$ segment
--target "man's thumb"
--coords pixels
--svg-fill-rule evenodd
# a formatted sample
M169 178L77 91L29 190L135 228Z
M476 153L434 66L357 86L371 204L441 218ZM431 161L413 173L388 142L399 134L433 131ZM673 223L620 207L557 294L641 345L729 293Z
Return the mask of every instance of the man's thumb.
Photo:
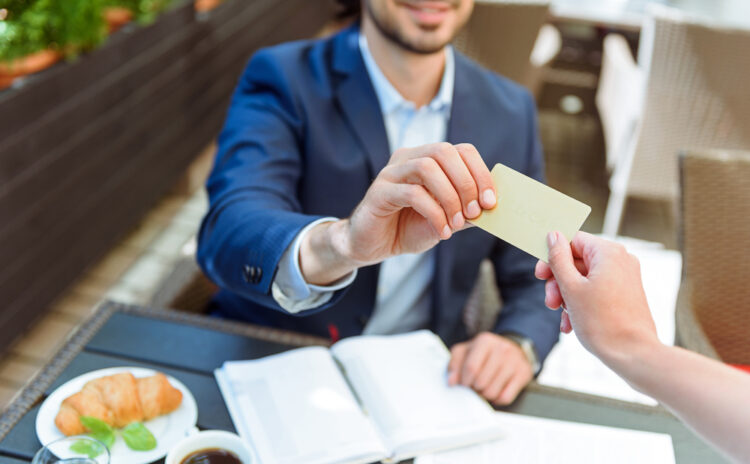
M553 274L561 287L567 286L580 278L580 274L574 264L572 253L569 243L562 233L558 232L550 232L547 237L549 252L549 264Z

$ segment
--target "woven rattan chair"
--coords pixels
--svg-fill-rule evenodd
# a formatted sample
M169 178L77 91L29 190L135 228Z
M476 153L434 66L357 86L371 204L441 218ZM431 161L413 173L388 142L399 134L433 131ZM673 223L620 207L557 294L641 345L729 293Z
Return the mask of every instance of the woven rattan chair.
M676 314L677 343L688 348L733 364L750 365L750 286L747 281L750 274L750 174L750 152L713 151L688 153L680 158L682 190L682 236L684 267L683 281Z
M470 20L454 41L454 46L459 50L485 67L528 87L536 87L538 79L538 68L544 64L532 64L530 59L542 27L548 16L549 8L549 1L476 0ZM546 30L539 45L545 48L560 46L560 42L550 35L551 30ZM557 54L540 50L534 55L547 57L548 61Z
M465 325L469 336L473 336L482 331L486 331L491 330L494 326L497 318L501 309L502 303L495 279L494 267L491 261L485 259L481 263L477 279L468 299L463 311L462 319Z
M154 307L175 309L193 313L206 313L212 296L218 291L218 287L205 276L192 256L185 256L177 261L171 273L163 282L150 301L150 306Z
M640 114L633 123L621 123L620 141L607 130L607 151L612 153L614 169L610 184L611 193L604 223L604 234L615 235L619 228L627 196L661 200L675 201L679 196L677 154L681 150L708 148L750 150L750 93L746 87L750 70L750 31L730 29L688 21L670 11L660 11L650 15L643 28L638 60L645 84L642 91L624 89L618 92L606 72L610 59L605 56L600 85L601 91L634 100ZM619 116L615 106L604 117L606 126L608 116L627 118L633 117L626 107ZM634 78L617 76L623 85ZM628 125L633 127L629 136L622 136Z

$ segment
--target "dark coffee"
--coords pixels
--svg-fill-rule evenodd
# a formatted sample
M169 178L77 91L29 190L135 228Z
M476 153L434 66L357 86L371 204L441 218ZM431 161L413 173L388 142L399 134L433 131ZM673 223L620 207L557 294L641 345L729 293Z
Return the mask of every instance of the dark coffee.
M243 464L243 462L238 458L236 454L226 450L217 448L211 448L196 451L185 457L180 464Z

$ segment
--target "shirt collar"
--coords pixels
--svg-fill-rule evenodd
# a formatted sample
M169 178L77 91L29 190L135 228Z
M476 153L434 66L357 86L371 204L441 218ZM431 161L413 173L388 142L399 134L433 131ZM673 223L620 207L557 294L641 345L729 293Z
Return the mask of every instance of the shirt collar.
M395 89L382 72L371 54L364 34L359 33L359 46L365 65L379 101L382 113L386 115L400 107L414 107L413 103L407 100ZM452 102L455 74L454 56L452 46L448 45L445 48L445 67L438 93L427 106L433 111L449 110Z

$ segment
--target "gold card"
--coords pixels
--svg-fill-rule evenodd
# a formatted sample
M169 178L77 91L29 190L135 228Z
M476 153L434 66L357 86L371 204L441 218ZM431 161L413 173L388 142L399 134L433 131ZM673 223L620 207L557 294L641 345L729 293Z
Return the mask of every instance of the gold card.
M562 232L569 241L581 227L591 211L589 206L531 178L501 164L496 164L491 172L497 192L497 205L491 210L485 210L479 217L467 221L545 262L548 260L547 236L549 232L556 231Z

